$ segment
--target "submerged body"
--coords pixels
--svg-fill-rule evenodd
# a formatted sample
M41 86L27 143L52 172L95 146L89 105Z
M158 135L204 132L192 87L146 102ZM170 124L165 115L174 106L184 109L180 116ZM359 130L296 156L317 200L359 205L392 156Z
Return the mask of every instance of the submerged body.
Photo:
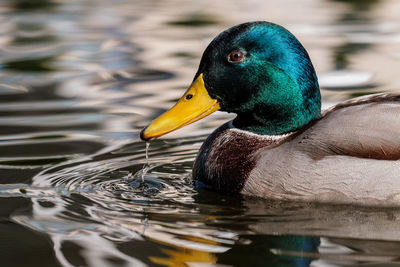
M254 22L239 25L227 30L214 39L204 53L199 68L192 85L176 105L153 122L141 132L141 139L149 140L189 124L219 109L238 114L234 120L222 126L209 136L200 150L193 169L193 177L217 191L230 194L242 193L248 195L285 200L374 205L400 205L400 95L392 94L373 95L349 100L321 113L319 88L315 72L307 53L295 37L280 26L266 22Z

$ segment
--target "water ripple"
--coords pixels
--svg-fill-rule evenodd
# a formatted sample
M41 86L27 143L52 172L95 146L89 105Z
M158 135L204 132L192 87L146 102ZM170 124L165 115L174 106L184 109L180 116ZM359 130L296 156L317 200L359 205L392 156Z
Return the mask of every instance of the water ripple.
M286 26L303 42L309 52L320 78L324 107L356 95L398 89L399 49L399 4L396 0L379 1L259 1L204 1L195 4L179 0L157 1L132 1L10 0L0 3L0 155L0 220L2 265L73 266L174 266L203 265L259 266L272 265L320 266L373 264L395 262L398 258L400 213L396 210L283 202L217 194L194 186L191 176L193 162L201 143L212 130L233 116L218 112L200 122L151 143L148 169L142 182L143 166L146 162L144 142L139 141L139 132L147 123L170 107L182 94L193 79L202 51L215 34L228 27L244 21L267 19Z

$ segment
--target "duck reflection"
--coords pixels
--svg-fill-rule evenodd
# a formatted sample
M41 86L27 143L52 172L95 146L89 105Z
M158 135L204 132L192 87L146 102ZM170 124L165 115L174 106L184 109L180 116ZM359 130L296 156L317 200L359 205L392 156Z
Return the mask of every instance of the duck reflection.
M218 254L218 263L239 266L264 266L265 262L271 262L270 266L309 266L314 260L326 264L342 265L345 261L347 266L358 266L359 262L376 261L383 261L390 262L398 260L397 253L400 246L397 242L400 238L399 229L400 212L394 208L365 207L315 204L307 203L293 203L251 198L243 198L239 200L235 197L226 196L218 199L217 194L200 190L195 198L200 206L208 207L212 203L217 203L223 212L217 211L212 215L222 214L214 220L208 220L207 225L219 228L230 229L237 234L235 242L228 251Z
M278 215L281 211L293 209L297 209L298 203L290 207L285 204L279 212L276 208L277 201L272 207L268 201L257 199L250 199L227 196L222 196L213 192L200 189L199 194L193 197L200 207L202 213L205 209L215 217L206 223L215 227L233 228L235 233L242 233L237 235L233 244L230 249L223 253L218 254L218 258L217 263L224 265L239 266L264 266L267 262L269 266L309 266L318 253L318 248L320 244L320 237L306 236L301 236L301 231L297 232L293 235L279 227L267 228L266 231L259 231L258 227L264 228L263 222L270 219L275 225L284 225L286 221L292 220L283 215L280 219ZM209 209L210 206L216 204L220 207L217 209ZM312 258L308 255L314 255Z
M47 234L53 243L57 260L67 266L71 262L77 261L77 255L90 266L104 266L112 262L121 262L135 266L186 266L190 263L239 266L287 266L308 266L314 262L337 265L356 266L361 262L379 261L384 262L393 262L398 260L398 254L400 235L400 213L399 209L326 205L281 202L254 198L242 198L235 196L225 196L202 189L187 195L177 194L166 203L165 194L171 194L169 187L161 187L151 195L142 193L112 180L101 184L79 188L72 185L67 191L59 187L45 187L43 174L34 178L43 184L36 189L32 187L21 190L14 190L16 195L20 194L32 201L32 211L11 215L12 221L31 229ZM75 167L72 175L64 171L50 175L62 175L64 179L79 172ZM161 167L151 170L148 179L160 173ZM75 258L71 258L71 248L74 252ZM129 165L123 164L121 168L126 169ZM117 157L109 161L116 163ZM108 176L114 176L115 170Z

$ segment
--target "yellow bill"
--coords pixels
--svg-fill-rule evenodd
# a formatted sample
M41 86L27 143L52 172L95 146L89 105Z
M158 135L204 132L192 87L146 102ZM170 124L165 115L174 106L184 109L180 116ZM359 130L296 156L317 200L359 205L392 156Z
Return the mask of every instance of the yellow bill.
M140 135L141 139L146 140L153 139L190 124L207 116L221 108L217 100L210 97L204 85L203 74L200 74L190 87L180 99L172 108L161 115L153 121L147 127L143 129Z

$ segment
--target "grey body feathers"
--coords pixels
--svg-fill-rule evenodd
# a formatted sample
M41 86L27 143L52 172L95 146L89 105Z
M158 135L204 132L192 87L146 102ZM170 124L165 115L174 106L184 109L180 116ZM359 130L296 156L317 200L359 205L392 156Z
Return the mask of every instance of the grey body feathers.
M368 205L400 205L400 96L392 94L381 94L359 98L342 103L325 112L320 120L296 132L280 136L269 136L257 135L236 129L229 123L217 129L201 149L194 169L194 178L205 182L229 187L224 191L234 190L244 194L277 199L301 201L314 201L336 203L350 203ZM241 160L249 162L242 171ZM224 188L215 188L221 192ZM243 149L238 149L240 142ZM236 183L236 187L228 183ZM233 158L234 162L229 161Z

